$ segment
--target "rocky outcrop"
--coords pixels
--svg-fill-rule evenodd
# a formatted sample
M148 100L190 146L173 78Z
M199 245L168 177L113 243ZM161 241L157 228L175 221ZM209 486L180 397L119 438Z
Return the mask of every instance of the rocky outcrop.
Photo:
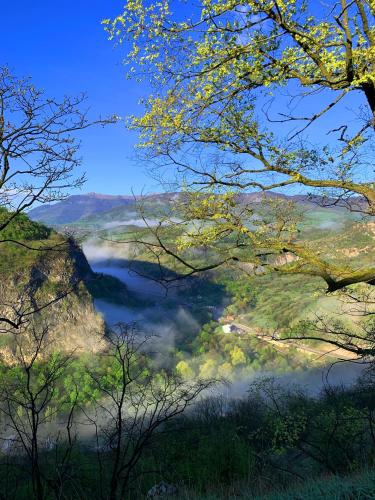
M48 328L48 338L46 352L59 351L80 353L101 351L105 346L105 325L103 319L95 310L92 297L88 290L87 285L95 276L83 253L75 241L70 238L66 240L55 236L54 242L45 242L39 251L28 250L34 254L25 253L25 256L17 254L17 249L10 252L2 251L5 247L0 247L0 258L7 259L18 258L19 264L9 262L12 272L1 274L0 291L0 316L8 318L15 323L15 327L0 321L0 328L3 333L0 349L4 361L10 363L14 352L14 336L26 334L29 328Z

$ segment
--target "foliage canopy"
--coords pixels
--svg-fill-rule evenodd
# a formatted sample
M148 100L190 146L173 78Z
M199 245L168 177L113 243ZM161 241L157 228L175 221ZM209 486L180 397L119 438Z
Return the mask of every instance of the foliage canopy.
M155 243L165 252L176 255L192 245L225 249L225 258L217 258L208 267L240 261L257 266L265 266L264 255L274 254L266 263L273 270L311 274L323 277L331 291L359 282L374 282L375 268L357 269L333 265L298 239L298 215L289 207L271 206L263 220L254 224L254 212L248 202L238 208L236 194L298 187L320 197L313 198L318 203L342 205L371 215L375 215L375 196L371 150L374 131L375 93L375 34L374 25L375 5L372 0L341 0L333 5L301 0L250 0L246 5L230 0L205 0L189 6L168 0L147 4L139 0L130 0L116 18L103 21L111 38L127 45L128 62L132 64L130 73L150 81L154 90L145 103L145 114L132 119L132 126L140 131L141 143L154 163L177 170L180 183L191 193L185 205L188 237L181 238L174 249L163 245L161 233L156 234ZM293 260L279 265L274 257L286 254ZM349 121L344 106L359 106ZM186 260L184 264L189 272L202 271ZM201 223L191 228L192 219Z

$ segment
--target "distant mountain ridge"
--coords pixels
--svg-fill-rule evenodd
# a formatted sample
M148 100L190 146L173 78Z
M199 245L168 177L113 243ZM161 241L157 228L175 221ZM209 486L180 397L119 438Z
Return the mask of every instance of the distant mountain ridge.
M31 219L51 225L59 225L71 223L88 216L108 211L115 207L128 205L134 203L134 196L118 196L93 193L78 195L73 195L59 202L52 204L45 204L30 210L28 214Z
M71 224L81 220L89 219L98 215L106 213L106 218L111 219L111 211L114 210L114 217L118 215L118 210L124 209L135 212L135 204L141 200L147 202L148 206L153 204L158 205L166 203L183 194L178 192L162 193L158 193L137 196L131 195L112 195L92 192L92 193L73 195L61 201L51 204L45 204L30 210L28 214L31 219L52 226L59 226L67 224ZM254 192L252 193L242 193L238 195L239 201L256 203L261 202L264 197L277 199L278 198L294 201L301 204L330 206L334 204L334 200L317 196L301 195L286 195L281 193L269 192Z
M57 226L74 223L79 220L106 212L119 207L134 207L137 201L141 199L146 199L155 203L168 201L179 193L166 193L143 195L138 196L130 195L112 195L97 193L86 193L88 194L73 195L61 201L51 204L44 204L29 211L28 215L31 219L48 225Z

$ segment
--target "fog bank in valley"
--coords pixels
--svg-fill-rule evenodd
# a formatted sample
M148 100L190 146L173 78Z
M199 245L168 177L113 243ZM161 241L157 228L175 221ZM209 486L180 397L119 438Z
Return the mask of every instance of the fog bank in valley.
M130 253L126 244L117 244L113 245L90 240L83 245L83 250L92 268L96 272L115 277L126 284L130 294L139 298L140 307L128 307L124 305L117 305L101 299L95 299L95 306L110 327L118 323L136 323L139 331L145 334L155 336L153 343L161 364L168 363L168 351L174 347L176 338L181 329L198 333L201 326L190 312L188 304L181 302L181 297L177 296L176 291L167 290L159 283L137 274L129 268ZM303 371L295 371L285 374L277 374L277 380L285 387L290 387L296 384L305 392L311 395L317 395L324 387L344 385L348 386L355 382L363 373L365 365L351 362L331 363L328 358L326 366ZM273 377L275 373L261 371L242 379L237 380L218 389L219 393L231 397L242 397L253 383L265 378Z
M189 309L189 305L177 293L178 288L167 289L158 282L139 275L129 268L129 252L126 245L95 244L95 241L91 240L83 245L83 250L93 270L97 273L113 276L124 283L132 297L136 297L139 305L138 307L130 307L111 303L101 299L95 299L95 307L103 316L109 326L113 326L121 322L126 323L137 323L140 332L161 339L158 343L158 349L165 353L175 345L175 337L182 331L199 332L200 326Z

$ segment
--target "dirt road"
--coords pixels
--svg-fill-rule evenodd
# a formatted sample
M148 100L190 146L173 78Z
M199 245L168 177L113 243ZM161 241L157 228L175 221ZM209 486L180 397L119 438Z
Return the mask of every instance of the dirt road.
M328 344L324 347L312 347L302 343L300 341L282 340L277 340L271 336L257 332L248 326L237 322L231 323L239 329L273 346L277 350L281 352L286 349L290 348L294 348L299 351L308 354L316 356L316 359L326 357L343 360L356 360L357 358L355 355L343 349L337 348Z

